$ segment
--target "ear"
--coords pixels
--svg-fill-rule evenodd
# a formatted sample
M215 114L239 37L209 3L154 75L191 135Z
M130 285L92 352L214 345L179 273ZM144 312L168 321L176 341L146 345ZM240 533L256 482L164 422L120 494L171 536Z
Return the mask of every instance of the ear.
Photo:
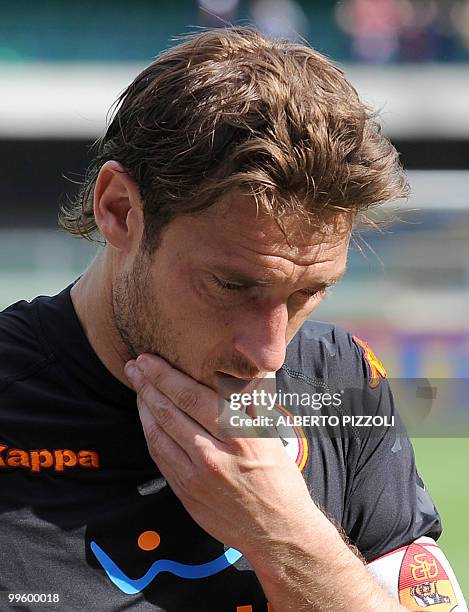
M94 214L97 227L107 243L122 251L129 252L139 246L143 230L143 209L138 186L119 162L112 160L104 163L99 172L94 189Z

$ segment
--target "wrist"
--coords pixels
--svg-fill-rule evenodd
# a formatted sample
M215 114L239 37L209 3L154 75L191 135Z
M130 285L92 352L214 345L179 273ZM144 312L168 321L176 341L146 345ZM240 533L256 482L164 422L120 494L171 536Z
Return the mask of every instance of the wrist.
M332 609L339 610L367 612L395 612L403 610L374 580L367 570L357 550L347 544L332 523L316 508L321 517L313 513L296 529L286 531L283 537L277 536L245 554L253 568L268 600L273 608L287 612L320 612ZM347 584L350 588L345 591L337 589L331 593L331 584Z
M276 538L246 555L254 570L268 600L273 608L287 612L321 612L329 609L366 612L393 612L402 609L371 577L361 559L352 548L348 546L332 523L324 517L324 521L303 524L303 530L291 538ZM331 584L347 584L351 588L346 591L338 590L331 592Z
M270 529L266 529L264 535L243 552L258 575L273 576L293 571L293 564L303 569L305 565L312 564L317 568L333 559L340 566L345 565L353 557L358 564L362 564L347 545L337 529L315 505L311 504L307 512L301 514L301 520L297 521L297 516L291 517L278 518Z

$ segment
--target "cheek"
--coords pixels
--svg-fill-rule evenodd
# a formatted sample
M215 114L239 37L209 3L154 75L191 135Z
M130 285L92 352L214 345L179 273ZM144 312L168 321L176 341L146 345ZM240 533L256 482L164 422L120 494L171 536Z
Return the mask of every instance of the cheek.
M166 281L163 285L162 296L163 306L167 317L171 319L173 327L178 330L178 336L184 339L185 344L190 346L190 353L200 356L208 352L212 352L212 348L217 346L229 336L233 320L223 309L217 307L206 299L205 289L196 281L196 277L188 273L183 273L176 270L167 274Z

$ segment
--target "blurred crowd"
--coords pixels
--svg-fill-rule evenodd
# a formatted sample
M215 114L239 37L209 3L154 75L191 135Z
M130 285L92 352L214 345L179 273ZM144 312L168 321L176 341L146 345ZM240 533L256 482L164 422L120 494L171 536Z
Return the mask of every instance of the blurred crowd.
M344 34L345 56L358 61L376 63L400 62L453 61L469 59L469 0L342 0L334 2L303 0L250 0L246 3L239 0L198 0L202 12L202 25L222 26L225 20L233 23L240 16L243 7L247 8L247 16L261 29L269 34L291 37L297 35L315 40L322 23L328 30L330 39Z
M67 0L49 0L45 2L29 2L27 12L17 0L1 0L0 5L0 62L44 61L48 62L75 61L145 62L166 47L171 36L183 33L196 27L223 27L228 24L253 24L267 34L294 39L303 38L319 50L339 61L352 61L373 63L438 62L469 62L469 0L179 0L169 3L164 0Z
M348 0L337 4L336 15L339 24L350 36L352 53L356 60L380 63L395 61L411 62L434 61L450 61L458 59L462 48L469 53L469 0Z

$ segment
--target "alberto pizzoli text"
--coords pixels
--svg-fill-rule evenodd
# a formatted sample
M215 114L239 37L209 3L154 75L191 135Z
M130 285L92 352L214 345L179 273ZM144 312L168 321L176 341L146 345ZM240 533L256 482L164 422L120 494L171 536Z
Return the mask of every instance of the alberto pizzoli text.
M282 426L309 427L338 427L342 426L363 427L394 427L394 416L370 415L282 415L275 416L263 415L251 417L243 413L238 413L230 416L230 425L236 427L278 427Z

